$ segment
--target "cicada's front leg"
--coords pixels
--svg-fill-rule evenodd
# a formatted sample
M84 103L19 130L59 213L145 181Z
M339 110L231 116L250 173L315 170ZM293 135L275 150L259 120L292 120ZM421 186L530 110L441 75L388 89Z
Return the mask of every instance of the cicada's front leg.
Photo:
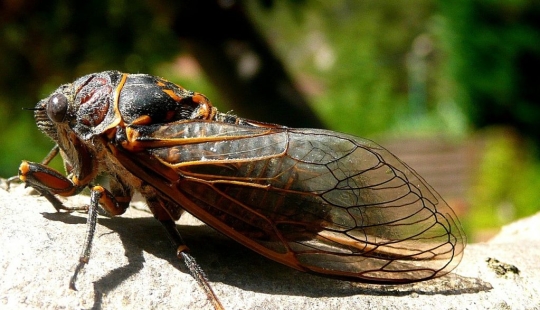
M27 185L32 187L50 201L57 211L63 210L70 211L88 211L88 206L65 207L54 195L58 195L66 197L75 195L90 184L87 182L79 182L77 178L69 179L57 171L43 164L27 161L23 161L19 168L19 179ZM100 186L95 186L90 189L96 191L103 192L99 201L105 211L112 216L123 214L129 205L131 198L131 192L122 188L118 189L119 195L114 195Z
M35 189L51 203L57 211L64 210L71 212L79 210L88 211L88 206L71 207L67 207L53 195L67 196L71 196L76 194L82 190L88 184L81 185L77 184L57 171L43 164L27 161L23 161L19 168L18 175L18 179L26 184L26 186L30 186Z
M76 279L80 271L89 260L97 222L97 217L100 205L109 215L113 216L123 214L128 207L131 200L132 192L131 188L120 182L116 176L112 175L111 182L111 191L108 190L101 186L90 186L89 181L92 178L84 178L87 180L81 182L75 176L71 179L64 176L55 170L43 164L25 161L23 161L19 169L19 179L27 185L34 188L50 201L57 211L63 210L70 211L80 210L88 212L87 225L87 231L78 264L72 277L70 283L70 288L76 290L75 285ZM76 194L86 187L90 187L91 194L90 199L90 204L87 206L66 207L55 195L66 196L71 196Z

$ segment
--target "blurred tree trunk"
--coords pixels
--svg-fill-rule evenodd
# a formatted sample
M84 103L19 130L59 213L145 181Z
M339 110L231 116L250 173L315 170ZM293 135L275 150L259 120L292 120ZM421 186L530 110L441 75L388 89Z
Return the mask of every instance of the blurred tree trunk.
M272 52L271 48L251 22L241 4L237 1L201 0L203 1L182 1L176 4L176 15L173 29L187 49L198 61L208 77L233 109L233 113L256 120L277 123L294 127L325 127L320 120L309 107L303 96L297 89L285 70L283 65Z

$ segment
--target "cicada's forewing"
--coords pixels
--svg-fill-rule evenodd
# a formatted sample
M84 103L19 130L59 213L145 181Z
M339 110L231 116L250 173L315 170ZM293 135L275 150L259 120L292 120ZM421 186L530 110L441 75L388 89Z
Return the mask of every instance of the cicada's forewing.
M204 222L252 249L272 259L301 270L371 282L400 283L424 280L448 273L460 262L465 244L465 236L454 212L436 192L409 167L385 149L371 141L325 130L253 127L213 122L185 121L165 125L133 126L127 128L141 152L133 153L119 147L114 149L116 156L125 167Z

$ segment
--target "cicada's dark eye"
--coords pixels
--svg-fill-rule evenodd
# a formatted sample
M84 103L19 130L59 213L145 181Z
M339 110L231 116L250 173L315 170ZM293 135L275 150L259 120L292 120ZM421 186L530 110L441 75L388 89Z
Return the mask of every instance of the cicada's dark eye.
M47 114L50 119L56 122L60 122L64 121L67 113L68 107L68 101L66 97L62 94L55 94L48 100L46 108Z

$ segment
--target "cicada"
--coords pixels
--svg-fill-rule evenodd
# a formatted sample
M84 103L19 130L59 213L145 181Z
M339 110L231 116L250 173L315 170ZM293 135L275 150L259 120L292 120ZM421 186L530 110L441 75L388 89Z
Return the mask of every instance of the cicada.
M141 193L155 218L163 224L177 248L177 256L185 262L194 277L217 309L222 307L205 276L183 242L175 223L185 210L222 233L260 254L295 269L341 279L378 283L406 283L431 279L448 273L460 263L466 242L464 233L454 212L435 190L412 169L387 150L370 140L322 129L298 129L246 119L218 111L204 95L187 90L164 79L144 74L126 74L114 70L87 75L60 87L35 107L35 119L38 127L57 144L42 163L23 161L19 169L19 179L45 196L57 210L85 209L88 213L87 232L80 259L70 285L74 288L77 273L89 260L99 210L112 216L121 215L128 207L134 191ZM90 205L83 207L65 207L56 196L73 196L86 188L90 188ZM46 165L59 153L63 159L67 177ZM108 187L94 183L99 175L108 178Z

